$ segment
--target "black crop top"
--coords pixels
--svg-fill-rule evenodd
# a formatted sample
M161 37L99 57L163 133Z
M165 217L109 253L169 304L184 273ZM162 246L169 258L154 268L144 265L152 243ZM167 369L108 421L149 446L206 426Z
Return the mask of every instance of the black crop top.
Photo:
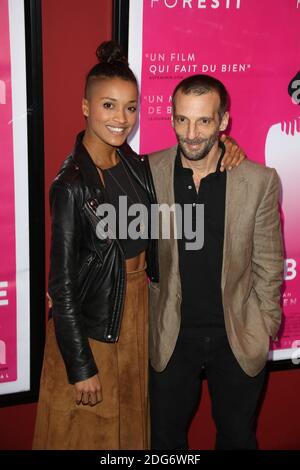
M150 214L150 203L146 193L143 189L128 172L121 160L116 165L110 169L102 170L105 186L105 191L108 202L114 206L116 215L116 235L120 243L126 260L132 258L148 248L148 217ZM139 207L133 208L133 215L128 215L130 208L134 204L139 204Z

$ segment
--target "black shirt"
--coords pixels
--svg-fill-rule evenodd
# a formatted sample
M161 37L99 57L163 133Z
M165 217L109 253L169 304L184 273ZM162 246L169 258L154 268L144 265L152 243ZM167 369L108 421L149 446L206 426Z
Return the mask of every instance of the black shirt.
M108 201L114 206L116 213L116 227L117 231L116 235L123 250L125 259L129 259L134 257L148 248L148 220L147 216L150 205L147 195L143 189L124 168L121 159L118 164L109 169L102 170L105 184L105 190ZM141 228L141 224L137 224L135 232L141 234L135 239L131 238L128 229L130 225L136 218L141 216L139 212L134 216L128 216L128 210L132 204L142 204L146 210L142 218L144 222ZM127 196L127 213L123 212L120 215L119 207L120 201L119 196ZM121 235L119 220L119 216L122 216L126 226Z
M182 166L180 152L178 148L175 164L174 184L175 202L180 205L187 204L193 204L193 229L195 229L195 204L204 204L204 243L202 248L197 250L187 250L185 244L191 240L185 240L183 231L183 238L178 240L179 262L182 291L182 299L181 312L182 318L181 325L182 329L194 335L205 336L215 336L219 334L224 334L225 330L221 288L221 280L223 256L226 186L226 171L220 172L221 161L225 151L224 145L220 141L222 152L215 172L208 175L201 180L200 187L197 194L193 179L193 171Z

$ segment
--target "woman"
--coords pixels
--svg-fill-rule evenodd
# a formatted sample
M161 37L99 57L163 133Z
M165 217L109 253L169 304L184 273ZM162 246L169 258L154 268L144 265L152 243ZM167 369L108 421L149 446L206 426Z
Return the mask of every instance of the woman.
M136 122L138 98L137 82L118 46L111 41L98 47L97 54L100 61L88 74L82 108L86 121L86 130L78 135L73 154L65 161L50 190L52 226L49 285L49 293L52 300L51 318L48 323L46 344L33 449L148 449L148 359L147 340L148 334L147 275L154 281L158 281L158 267L155 240L149 240L145 230L147 223L140 222L138 226L139 238L121 237L119 225L115 235L110 232L109 237L103 235L103 218L98 214L104 203L111 203L119 216L119 196L125 196L129 204L143 204L146 208L156 200L147 158L139 159L125 142ZM132 218L128 217L126 229L129 229Z

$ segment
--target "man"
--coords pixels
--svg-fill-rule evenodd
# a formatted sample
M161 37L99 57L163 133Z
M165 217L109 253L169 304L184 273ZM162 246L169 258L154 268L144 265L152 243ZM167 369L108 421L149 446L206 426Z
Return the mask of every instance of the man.
M279 302L283 268L281 234L278 210L278 195L279 185L276 171L245 160L233 172L220 172L220 163L224 153L224 146L219 140L219 133L225 130L229 120L227 91L220 81L206 75L195 75L180 82L173 94L173 109L172 122L179 146L150 155L150 162L158 203L171 206L175 203L183 208L185 203L193 206L193 227L196 227L196 204L204 204L204 243L202 249L194 250L187 249L187 239L164 238L160 236L159 243L160 283L150 283L150 393L152 440L152 449L187 449L187 435L189 423L197 406L201 385L201 373L205 370L212 402L212 414L217 428L216 449L256 449L256 442L254 425L258 400L263 388L270 336L275 339L280 323L281 311ZM176 233L175 224L170 233Z

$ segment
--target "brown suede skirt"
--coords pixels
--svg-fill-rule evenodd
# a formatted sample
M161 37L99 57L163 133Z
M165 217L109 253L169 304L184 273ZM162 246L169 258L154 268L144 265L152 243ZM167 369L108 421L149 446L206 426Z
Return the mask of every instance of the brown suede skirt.
M48 322L45 351L36 424L33 445L33 449L67 449L110 450L114 449L131 450L145 449L149 448L148 435L148 322L148 289L146 273L142 270L127 274L126 296L119 341L115 343L106 343L90 339L90 344L98 369L102 387L103 401L93 407L86 405L76 405L74 387L68 383L65 367L57 346L52 319Z

